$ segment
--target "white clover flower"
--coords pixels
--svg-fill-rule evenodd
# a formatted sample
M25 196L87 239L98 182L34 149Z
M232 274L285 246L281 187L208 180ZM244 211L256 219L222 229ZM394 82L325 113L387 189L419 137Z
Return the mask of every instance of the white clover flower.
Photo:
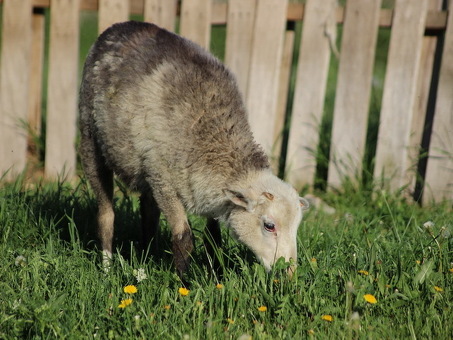
M18 266L22 266L22 267L26 266L27 262L26 258L24 256L20 255L16 257L15 261L15 265Z
M144 268L138 268L140 269L135 269L133 270L133 274L135 277L138 283L139 283L144 280L147 279L147 274L145 272Z
M451 234L450 230L446 227L442 227L441 230L441 236L446 239L450 238Z
M361 320L359 313L356 311L352 313L350 319L350 324L352 329L359 330L361 329L360 322L360 318Z
M360 321L360 314L356 311L352 313L351 316L351 321Z
M434 227L435 223L431 221L428 221L424 223L423 226L424 228L428 229Z
M17 299L19 300L14 300L13 303L13 310L16 310L21 304L21 299Z
M252 340L252 336L246 333L242 334L242 335L238 337L238 340Z

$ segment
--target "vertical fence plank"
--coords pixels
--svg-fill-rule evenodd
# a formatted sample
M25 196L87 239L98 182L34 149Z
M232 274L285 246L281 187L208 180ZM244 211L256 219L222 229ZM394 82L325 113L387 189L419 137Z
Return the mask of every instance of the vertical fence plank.
M288 94L290 83L291 70L293 57L295 32L292 30L287 30L285 34L282 59L278 89L276 119L274 129L274 136L275 144L274 148L276 151L276 155L282 149L283 135L288 98ZM276 173L278 173L280 160L279 157L273 161L273 167Z
M45 20L44 11L33 13L32 28L33 32L32 45L32 53L33 57L31 61L30 87L28 120L30 128L33 134L39 137L41 129L41 118L42 96L42 84L43 68L44 52L45 30Z
M346 177L357 183L361 173L366 137L373 67L379 20L381 0L348 0L346 7L343 31L340 62L335 99L328 181L329 187L339 187Z
M245 98L247 95L247 88L249 73L249 69L251 54L251 48L252 44L256 5L256 0L228 0L228 6L227 29L226 39L225 56L225 62L236 76L239 88Z
M267 154L271 155L275 140L273 137L276 118L279 72L282 59L283 46L286 23L287 0L259 0L257 5L251 59L249 69L249 75L247 105L249 112L249 119L253 133L256 139L263 147Z
M434 59L438 37L434 36L426 36L423 38L422 49L420 58L419 73L417 81L416 96L409 145L409 160L418 160L420 155L422 139L427 112L427 108L434 63ZM417 176L417 170L418 162L414 162L413 166L407 174L409 186L406 194L413 194L415 190ZM429 0L428 10L440 10L442 7L442 0Z
M175 29L176 16L177 6L177 0L145 0L144 5L144 21L150 22L155 24L170 31L174 31Z
M393 191L397 190L408 183L407 173L411 166L409 156L409 146L414 110L417 81L427 8L427 0L397 0L395 4L392 32L391 36L385 81L379 131L374 174L377 179L383 179L386 186Z
M27 132L22 123L27 122L29 106L28 102L29 94L29 84L32 30L32 11L31 0L4 0L3 7L2 42L0 72L1 77L0 84L0 176L9 171L6 178L12 179L14 175L23 170L26 164Z
M49 70L48 87L46 141L45 172L46 176L53 177L63 174L70 176L74 173L76 166L75 144L77 107L79 47L79 16L80 0L52 0L50 28Z
M425 187L423 197L424 203L439 202L445 199L453 201L453 17L452 13L453 7L453 3L450 1L447 27L445 35L444 48L441 66L436 106L433 124L425 182Z
M331 44L335 44L336 26L336 0L321 1L317 0L307 0L305 9L295 89L286 163L286 178L299 190L305 185L313 186L316 168L316 151L319 141L319 129L322 117L331 49Z
M212 0L183 0L181 5L180 24L180 33L185 37L195 42L206 49L209 50L211 27Z
M98 29L99 33L101 33L113 24L119 22L123 22L129 20L130 6L130 0L99 0Z

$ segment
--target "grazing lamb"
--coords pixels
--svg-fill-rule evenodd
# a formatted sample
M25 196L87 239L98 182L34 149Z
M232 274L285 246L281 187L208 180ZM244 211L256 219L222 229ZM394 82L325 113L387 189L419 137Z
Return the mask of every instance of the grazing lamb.
M80 153L85 173L97 197L98 207L97 221L104 260L108 262L112 255L112 242L114 230L113 191L113 173L132 189L140 192L143 242L146 246L157 234L160 211L164 214L171 229L174 263L180 276L186 271L193 246L193 237L185 211L208 217L208 227L216 243L220 242L219 221L223 221L231 230L233 235L251 249L268 271L279 257L296 260L296 233L302 217L302 211L308 207L308 202L299 196L292 187L272 174L267 157L253 139L243 101L233 76L220 61L192 42L151 24L135 22L115 24L104 32L90 50L85 64L80 93L80 120L81 138Z

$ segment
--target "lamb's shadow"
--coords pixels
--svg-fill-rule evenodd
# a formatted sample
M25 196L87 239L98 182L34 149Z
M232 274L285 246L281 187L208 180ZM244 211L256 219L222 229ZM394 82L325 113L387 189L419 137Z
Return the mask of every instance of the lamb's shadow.
M58 233L60 239L70 245L76 241L84 250L93 251L100 249L96 226L97 202L85 179L81 178L77 185L72 186L64 182L46 183L45 185L37 184L33 190L28 191L25 197L26 204L33 214L43 220L39 225L52 226ZM120 183L114 199L115 221L114 248L128 261L135 255L140 262L146 262L151 260L160 261L167 267L171 266L173 259L171 252L171 235L164 218L161 217L159 232L157 236L158 244L157 249L140 249L140 216L139 195L128 192ZM200 219L194 219L192 224L195 236L195 250L193 254L193 262L203 264L209 272L210 261L203 246L204 221ZM234 256L252 261L250 254L244 247L227 245L223 241L224 247L221 251L223 259L222 266L227 267L235 271L240 271L235 262ZM223 231L223 240L228 232Z
M27 190L24 199L29 210L40 219L41 225L52 226L58 233L60 239L66 243L79 242L82 249L91 250L99 249L96 225L97 204L94 196L83 177L78 184L73 186L64 182L60 182L41 184L36 184L32 190ZM118 249L125 258L129 258L139 241L140 236L139 232L140 218L138 199L135 195L125 195L121 192L114 197L115 205L115 235L114 248ZM161 231L160 239L166 240L165 231ZM159 255L165 256L166 252L162 251Z

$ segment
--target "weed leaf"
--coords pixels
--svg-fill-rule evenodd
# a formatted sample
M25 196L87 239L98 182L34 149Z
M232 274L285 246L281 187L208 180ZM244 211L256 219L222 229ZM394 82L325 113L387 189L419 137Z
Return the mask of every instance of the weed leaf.
M433 266L434 265L433 260L429 260L422 265L419 272L415 275L414 279L414 283L423 284L424 281L431 275Z

